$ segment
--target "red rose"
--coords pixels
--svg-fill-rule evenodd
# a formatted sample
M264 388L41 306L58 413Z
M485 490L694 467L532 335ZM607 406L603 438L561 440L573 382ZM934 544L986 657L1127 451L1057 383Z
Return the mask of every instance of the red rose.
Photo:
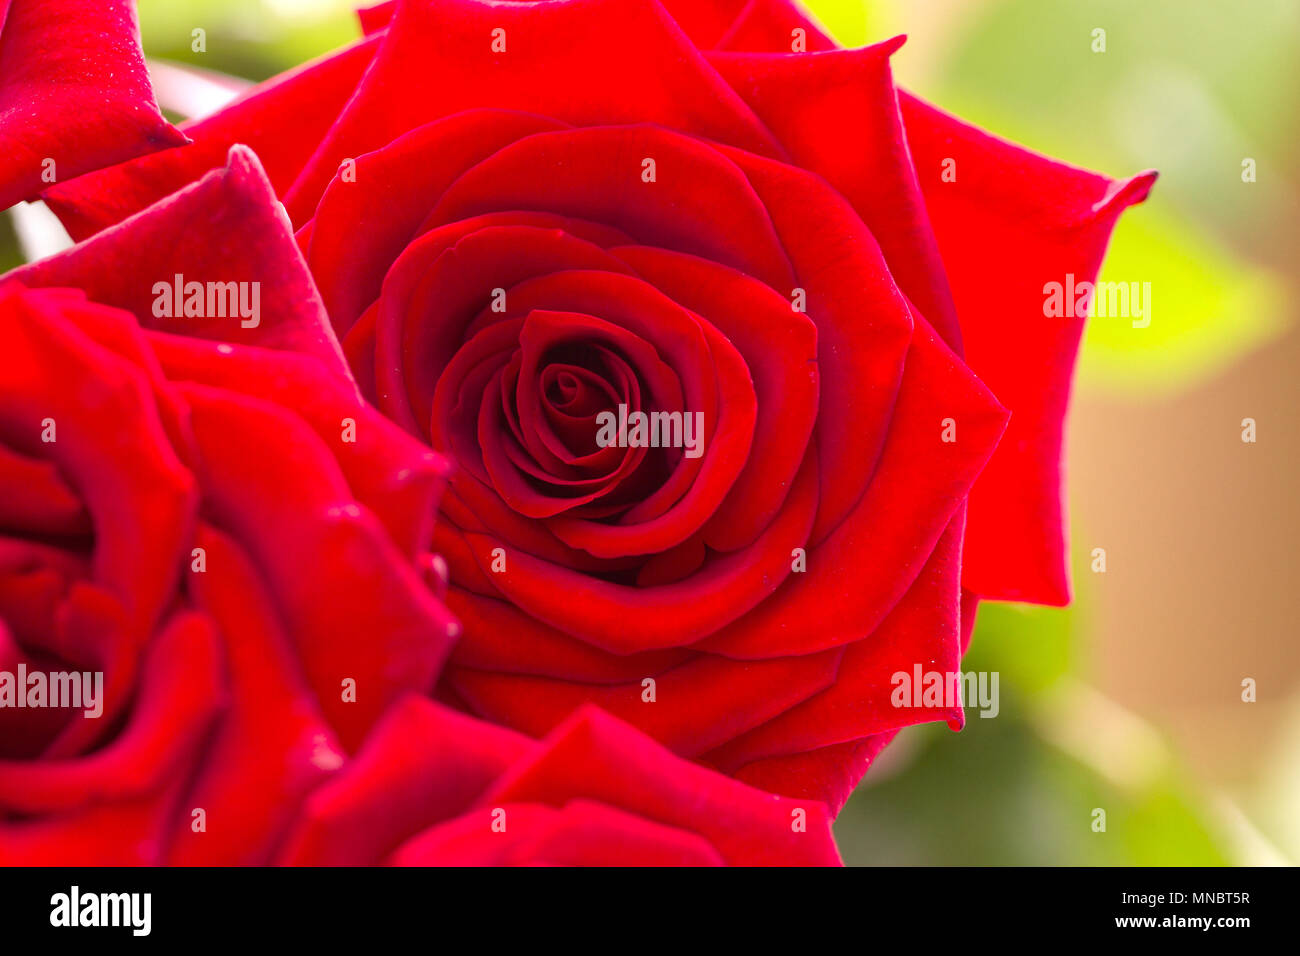
M815 801L804 803L760 791L678 758L639 732L593 707L582 707L540 742L414 696L393 706L349 766L311 796L281 858L293 865L370 865L385 862L401 865L839 865L826 808Z
M188 139L165 121L156 104L140 47L134 5L130 0L0 0L0 210L32 197L50 185L154 150L186 144Z
M432 686L456 627L420 569L444 464L361 402L330 351L310 352L331 342L305 267L253 156L235 153L231 166L89 243L0 278L0 393L0 862L7 864L256 863L269 861L305 796L343 762L391 700ZM214 282L258 281L261 305L300 334L291 341L271 324L245 327L238 316L191 323L191 336L144 330L141 321L157 325L146 304L153 279L177 274Z
M892 674L957 670L979 597L1067 601L1059 470L1061 433L1081 321L1043 318L1042 285L1066 274L1094 277L1116 216L1150 189L1150 173L1122 183L1050 161L983 134L895 90L887 60L900 41L839 51L787 3L669 2L677 21L655 0L569 0L534 4L401 0L391 24L353 47L258 88L216 116L185 127L195 142L50 191L46 197L75 235L89 235L209 168L233 141L256 148L286 206L358 383L385 414L453 460L434 544L451 566L450 604L466 626L442 685L447 696L479 715L540 736L592 700L684 755L776 792L817 797L838 809L872 758L900 727L923 719L963 720L959 706L894 707ZM683 415L668 448L638 446L632 414ZM683 429L698 414L704 439L692 447ZM366 14L378 30L390 7Z

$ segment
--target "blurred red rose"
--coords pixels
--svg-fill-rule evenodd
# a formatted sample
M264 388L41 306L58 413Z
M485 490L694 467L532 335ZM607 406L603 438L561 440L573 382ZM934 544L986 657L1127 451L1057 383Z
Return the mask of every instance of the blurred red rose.
M895 89L888 58L902 40L840 51L787 2L590 0L503 4L464 0L405 0L366 12L370 38L255 89L219 114L184 127L195 145L148 156L45 194L75 236L91 235L211 168L234 141L250 144L268 166L362 391L396 422L449 457L454 467L433 545L451 565L450 604L466 628L443 682L444 695L480 716L540 736L593 700L675 751L766 789L841 804L869 762L901 726L923 720L963 721L959 706L894 707L892 674L957 670L979 597L1062 603L1068 599L1059 473L1063 422L1082 319L1045 319L1042 286L1063 276L1094 277L1118 213L1147 194L1151 173L1121 183L1048 160L974 130ZM603 414L699 414L704 436L698 448L626 447L600 439Z

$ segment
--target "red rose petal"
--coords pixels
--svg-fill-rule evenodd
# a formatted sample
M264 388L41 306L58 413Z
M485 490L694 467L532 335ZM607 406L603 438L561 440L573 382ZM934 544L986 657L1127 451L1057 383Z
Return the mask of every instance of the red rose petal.
M726 151L740 165L766 207L797 276L795 283L807 292L807 313L817 326L820 392L817 438L821 461L819 511L811 538L814 545L823 540L854 509L875 469L889 425L913 322L906 302L897 289L875 241L847 202L815 175L734 150Z
M143 672L130 720L109 745L90 754L65 760L0 762L0 807L17 814L47 814L70 813L100 804L160 795L169 776L188 769L188 761L220 709L223 684L220 644L210 622L200 615L183 613L170 619L155 636L144 656ZM10 846L10 836L22 833L23 824L0 824L0 860ZM62 859L84 859L74 849Z
M437 503L446 475L447 463L357 399L352 387L310 356L246 346L235 346L152 332L149 340L169 380L198 382L262 398L297 412L331 448L354 496L374 512L400 547L412 558L428 547ZM340 441L347 417L353 419L355 441Z
M330 182L314 212L308 259L331 317L340 334L347 331L366 308L377 299L386 273L415 237L418 229L445 190L476 162L525 135L563 127L563 123L534 115L500 110L468 110L422 126L356 159L355 182L336 177Z
M736 164L706 143L650 125L565 130L528 136L496 152L465 173L441 198L429 223L440 224L493 211L524 209L545 211L613 226L643 244L672 248L717 261L758 278L784 293L790 286L790 264L778 240L767 210ZM642 180L643 159L655 160L655 182Z
M449 364L482 322L473 321L492 307L495 288L505 291L506 313L486 312L492 321L508 315L523 318L509 294L521 281L559 271L582 270L630 271L624 263L583 238L559 231L564 220L541 213L518 213L508 217L486 216L462 220L427 232L408 246L388 273L376 322L376 387L379 406L416 435L427 435L437 387ZM496 225L505 217L514 222Z
M465 541L494 586L513 603L537 619L618 655L688 645L719 631L756 606L760 611L791 574L791 551L806 541L816 504L816 460L808 457L795 481L789 501L760 537L747 548L711 558L699 572L684 580L649 588L614 583L508 548L505 571L490 573L493 550L503 545L497 538L466 533ZM810 651L793 641L795 654Z
M811 52L833 49L835 45L821 30L789 0L749 0L726 32L717 42L717 48L727 50L769 50L785 53L795 52L797 41L801 41L805 50Z
M579 797L632 811L644 818L701 834L731 865L835 865L839 863L825 808L816 802L804 804L757 791L703 767L682 761L651 739L595 707L583 707L556 729L533 754L533 759L514 765L480 802L483 807L511 801L541 801L553 805ZM792 826L796 810L804 810L806 830ZM590 771L602 765L620 768L618 773Z
M951 524L909 590L875 631L848 646L833 686L705 757L707 762L730 772L757 760L836 745L922 722L943 720L960 725L964 719L960 704L954 707L946 697L942 708L913 706L911 695L904 706L895 706L895 675L903 673L911 683L919 665L923 679L932 672L951 676L959 671L961 650L960 641L959 585L962 523ZM925 685L909 683L919 695Z
M753 445L745 467L706 527L709 547L729 552L750 544L773 519L789 493L813 433L819 402L816 325L803 315L792 310L790 301L757 281L718 264L684 254L645 246L624 246L612 251L669 297L700 315L729 339L745 359L752 376L757 403Z
M838 814L876 757L896 736L896 730L886 733L813 751L760 760L739 769L736 778L757 788L799 799L813 799L823 801L834 816Z
M134 633L150 632L176 584L183 544L192 533L196 500L193 480L174 452L162 423L148 374L87 337L43 292L28 292L13 284L0 285L0 336L4 341L0 427L15 449L33 456L38 451L55 463L85 503L95 525L94 575L128 610ZM56 441L41 442L46 420L52 420ZM116 466L128 448L133 468L128 472Z
M683 648L623 655L610 654L543 624L521 612L509 602L453 587L448 590L447 604L464 626L466 637L455 646L451 660L459 666L470 669L557 678L596 684L619 684L659 674L687 660L691 653ZM527 641L519 641L517 635L527 633Z
M435 821L458 815L468 809L505 769L535 745L521 734L464 715L412 694L392 704L355 757L336 777L311 795L293 833L287 840L279 862L290 865L366 865L380 862L400 844Z
M354 748L388 703L406 691L430 689L457 627L446 610L423 583L412 564L398 552L372 514L355 503L333 456L320 438L291 413L263 401L190 384L178 386L191 407L194 430L200 449L200 475L206 513L241 540L279 605L309 681L323 710L345 746ZM355 680L355 701L343 700L342 687L345 679Z
M641 680L619 685L585 685L571 681L481 672L452 667L446 672L447 683L480 715L537 736L549 732L578 706L590 702L633 724L681 756L697 757L754 728L833 684L842 653L834 649L817 654L753 662L740 668L735 662L708 655L698 655L677 667L653 676L656 683L656 701L645 702Z
M302 676L287 636L282 632L272 597L264 591L258 572L232 539L204 527L196 542L206 550L207 570L190 576L197 605L206 611L221 633L222 667L227 683L225 707L181 811L181 820L168 847L168 865L265 865L304 798L343 762L343 755ZM208 830L196 832L190 825L192 808L203 808Z

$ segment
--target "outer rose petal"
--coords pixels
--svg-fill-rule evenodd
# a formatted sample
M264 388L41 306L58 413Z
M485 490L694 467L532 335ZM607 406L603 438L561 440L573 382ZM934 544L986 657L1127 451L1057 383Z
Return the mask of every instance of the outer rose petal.
M565 0L561 2L490 4L460 0L429 3L401 0L392 24L372 66L336 124L284 201L297 225L307 221L342 159L379 148L414 127L452 113L480 106L544 113L574 124L650 122L770 154L778 150L767 132L654 0ZM492 52L494 29L505 30L507 54Z
M212 339L303 352L317 357L341 376L350 377L336 338L283 212L256 156L245 147L232 148L228 165L122 223L62 253L20 268L6 275L30 287L81 287L92 301L131 310L144 327ZM242 318L157 318L154 313L156 283L173 283L178 274L187 282L258 282L261 316L257 326L244 327Z
M535 742L413 696L394 706L367 741L357 759L311 798L308 814L286 844L283 863L361 864L379 862L402 840L406 843L388 859L395 863L577 863L649 865L662 862L802 865L838 863L825 808L815 801L794 801L761 792L676 757L637 731L593 707L582 707L544 740ZM493 832L494 811L505 810L506 833ZM626 850L622 860L609 857L610 843ZM806 827L791 826L802 818Z
M1151 171L1120 182L1055 162L988 135L900 91L906 138L895 141L909 150L933 225L960 323L960 341L954 334L942 303L914 298L936 327L1013 414L1007 434L971 494L963 579L974 596L1061 605L1069 601L1060 463L1071 376L1084 318L1044 318L1045 284L1073 275L1076 282L1094 281L1112 228L1123 209L1144 199L1156 177ZM827 56L743 57L716 56L714 61L779 137L810 135L798 125L807 96L789 99L800 107L787 116L777 95L765 110L763 91L766 73L809 73L814 107L837 98L847 107L863 88L839 85L845 60L864 56L870 49ZM788 0L753 0L738 11L733 0L708 0L700 5L712 14L682 20L692 24L736 16L722 37L703 27L690 35L703 48L787 53L791 29L805 29L808 51L834 50L836 45ZM891 229L859 198L870 185L806 158L854 200L889 252ZM960 173L955 183L940 180L944 159L955 159ZM906 292L915 289L904 269L898 274ZM911 195L910 188L886 197L898 201ZM919 232L913 238L928 248L928 238ZM685 0L669 2L674 12ZM920 222L912 213L903 221Z
M55 520L72 525L67 549L0 536L0 664L47 654L106 674L103 718L69 721L47 749L0 762L0 860L47 863L266 862L305 794L344 761L326 710L344 742L358 742L393 693L430 689L450 635L450 618L424 582L425 569L413 562L414 540L402 554L358 499L372 497L391 523L406 518L426 538L437 485L432 453L360 405L350 384L309 356L146 333L128 312L86 301L81 289L27 289L7 278L0 286L0 315L11 343L0 420L0 468L43 477ZM220 839L192 834L188 810L203 806ZM43 446L32 429L45 414L58 420L58 441ZM358 681L358 703L339 701L339 671ZM349 413L361 428L358 442L341 441L339 426ZM59 468L54 476L41 473L37 449ZM201 546L205 568L190 564L194 544ZM203 520L221 526L194 528L199 495ZM80 732L89 726L113 735L106 741ZM79 554L93 529L93 554ZM70 513L63 492L83 506Z
M488 807L504 801L538 801L552 804L577 797L625 808L647 818L701 834L733 865L836 865L840 861L829 831L830 819L821 803L810 801L805 803L755 790L701 766L677 758L648 737L593 706L583 706L543 742L547 749L512 767L480 802ZM797 809L806 813L806 830L791 827ZM620 767L620 772L592 772L593 766Z
M895 706L895 674L902 673L911 678L917 666L922 672L957 673L961 659L959 597L959 576L962 530L960 522L949 526L930 559L906 595L869 636L848 646L833 686L705 757L706 762L732 772L744 764L768 757L805 752L894 730L904 725L943 719L957 730L965 723L962 707L945 700L938 706ZM790 781L776 790L786 794L796 782Z
M0 210L35 195L47 185L45 160L54 160L53 172L63 180L149 152L189 142L186 137L166 122L156 105L139 44L134 4L131 0L9 0L0 12Z
M725 862L703 837L641 818L606 805L577 799L557 809L533 804L509 804L489 810L482 809L430 829L404 844L388 861L398 866L524 866L720 866ZM509 820L509 829L486 840L483 833L491 833L494 818Z
M1046 283L1095 281L1111 232L1122 210L1145 199L1157 175L1151 171L1120 182L1048 159L988 135L904 94L902 100L908 135L955 298L970 366L1013 413L1007 434L971 494L963 580L966 587L980 597L1060 605L1069 602L1063 511L1061 463L1064 425L1075 358L1085 319L1045 316ZM960 172L956 182L940 182L943 159L955 159Z
M232 539L205 528L196 541L206 552L209 561L205 573L193 576L197 601L221 632L227 705L196 771L193 789L186 794L190 807L203 807L213 833L192 831L183 810L168 848L169 865L246 865L266 863L306 794L343 763L343 755L312 694L302 680L288 639L282 632L275 608L256 570ZM169 732L168 722L162 719L160 729Z
M778 791L795 798L810 798L824 801L833 814L838 814L877 756L897 736L897 731L890 731L867 738L803 753L763 759L742 767L735 775L737 779L764 790Z
M219 638L201 615L181 614L172 619L156 637L147 654L132 718L111 745L91 754L62 761L0 763L0 808L31 816L21 822L0 822L0 865L44 865L71 860L83 865L159 865L181 788L193 772L196 751L221 709L222 682Z

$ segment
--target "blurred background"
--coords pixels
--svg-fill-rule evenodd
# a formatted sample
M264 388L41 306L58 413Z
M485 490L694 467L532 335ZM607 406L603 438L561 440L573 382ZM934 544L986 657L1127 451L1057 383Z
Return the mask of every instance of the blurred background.
M1101 279L1152 283L1152 325L1136 330L1126 318L1089 321L1069 425L1068 472L1075 602L1066 610L983 604L966 668L1001 672L1002 713L983 720L972 710L960 736L934 725L901 734L869 774L836 824L844 855L850 863L1055 864L1293 864L1300 860L1300 488L1300 330L1300 1L1284 0L817 0L807 5L841 43L853 46L905 32L910 40L892 60L900 83L980 126L1056 157L1118 177L1157 167L1162 175L1148 202L1125 213L1115 235ZM1241 442L1241 420L1256 419L1258 443ZM1107 572L1092 573L1091 552L1105 547ZM1092 831L1093 808L1107 810L1106 832ZM1093 53L1093 30L1106 30L1106 52ZM1246 677L1256 681L1256 702L1241 700ZM1242 182L1245 159L1254 159L1255 182Z
M1120 178L1152 166L1162 174L1151 199L1122 218L1102 279L1152 283L1152 323L1138 330L1125 318L1089 322L1075 393L1068 457L1076 602L1065 610L983 604L967 669L1000 672L1001 713L984 720L973 709L960 736L938 724L906 730L882 755L836 823L843 854L850 864L1294 864L1300 860L1300 510L1296 482L1300 433L1300 0L808 0L807 8L845 46L907 33L910 40L892 60L900 83L976 124L1052 155ZM357 36L348 0L140 0L142 31L160 100L173 120ZM37 210L0 218L0 270L49 248ZM1256 419L1258 442L1241 442L1241 420ZM207 30L207 52L191 51L193 28ZM1091 571L1091 551L1106 549L1107 572ZM1106 832L1093 831L1094 808L1106 810ZM1097 28L1106 30L1106 52L1092 52ZM1256 701L1241 700L1246 678L1255 681ZM1255 182L1242 182L1245 159L1254 159Z

